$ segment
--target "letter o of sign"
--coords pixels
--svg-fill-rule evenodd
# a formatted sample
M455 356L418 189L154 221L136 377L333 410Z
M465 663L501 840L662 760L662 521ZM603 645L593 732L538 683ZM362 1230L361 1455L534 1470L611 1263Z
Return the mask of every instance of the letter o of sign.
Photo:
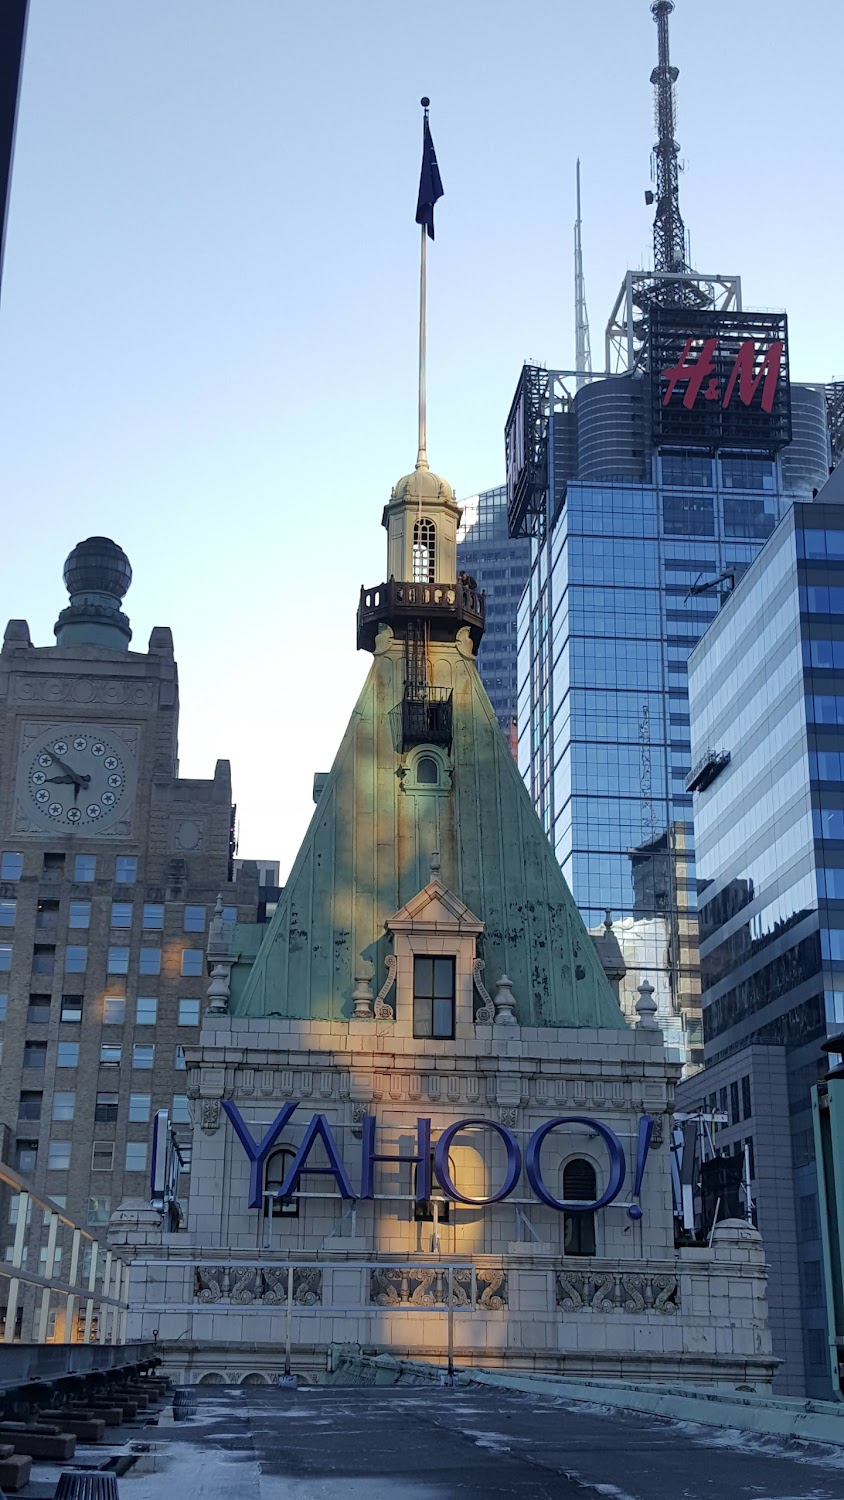
M559 1211L572 1212L585 1212L598 1210L606 1206L617 1197L624 1183L626 1169L623 1148L617 1135L605 1124L587 1117L568 1116L553 1119L540 1126L530 1139L526 1154L526 1169L529 1182L536 1196L548 1206ZM610 1172L608 1184L603 1194L591 1204L585 1205L556 1200L544 1184L541 1172L540 1156L542 1145L547 1135L558 1126L570 1123L584 1125L601 1136L607 1147L610 1159Z
M521 1152L514 1134L506 1127L493 1120L478 1118L459 1120L446 1129L439 1138L435 1151L434 1163L436 1175L446 1195L454 1201L471 1206L483 1206L500 1201L508 1196L517 1185L521 1171ZM457 1189L450 1176L448 1164L449 1150L457 1133L468 1126L481 1126L494 1130L504 1142L507 1155L507 1171L503 1185L496 1193L484 1198L472 1198L463 1194Z

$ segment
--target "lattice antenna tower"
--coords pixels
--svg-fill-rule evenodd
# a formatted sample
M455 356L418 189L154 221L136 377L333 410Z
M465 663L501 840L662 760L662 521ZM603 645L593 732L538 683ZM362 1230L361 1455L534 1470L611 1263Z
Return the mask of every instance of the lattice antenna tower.
M656 212L654 226L654 270L681 274L689 271L686 231L679 207L679 144L675 138L676 122L676 84L680 69L670 63L669 32L669 16L675 10L674 0L653 0L651 11L658 29L658 64L650 76L655 92L654 108L657 137L652 156L652 169L656 190Z
M592 363L588 314L586 301L582 246L581 193L580 160L578 158L576 169L576 186L577 212L574 230L576 354L575 360L576 390L580 389L592 374Z

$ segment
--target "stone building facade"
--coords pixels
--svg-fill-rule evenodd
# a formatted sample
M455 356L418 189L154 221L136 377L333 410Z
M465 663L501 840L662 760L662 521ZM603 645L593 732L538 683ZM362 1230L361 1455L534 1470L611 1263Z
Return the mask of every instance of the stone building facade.
M596 1374L768 1383L774 1371L766 1320L764 1256L757 1231L743 1223L720 1225L707 1249L675 1250L668 1129L680 1064L667 1059L650 986L641 986L635 1025L627 1024L553 855L478 674L475 654L484 623L484 596L455 582L458 511L448 484L421 466L397 485L383 514L389 540L388 583L362 591L357 636L374 661L330 773L318 781L314 816L266 933L216 917L209 932L209 1003L198 1040L186 1049L194 1125L192 1186L186 1230L169 1234L160 1209L127 1200L111 1219L110 1243L132 1261L130 1337L157 1335L165 1360L183 1380L270 1379L288 1364L306 1374L325 1368L330 1344L340 1342L440 1361L451 1347L457 1361Z
M73 549L64 571L72 602L57 622L55 646L35 646L25 621L9 621L0 655L0 995L2 1042L0 1109L6 1159L83 1225L106 1226L113 1208L129 1193L147 1191L150 1121L156 1108L166 1106L184 1135L190 1134L184 1047L199 1038L208 925L220 892L230 919L255 920L258 872L245 868L235 886L230 880L234 810L228 761L218 760L211 780L186 779L178 775L178 679L170 629L154 628L146 652L131 651L131 626L119 606L132 578L128 561L114 542L95 537ZM0 1243L9 1244L15 1231L5 1223Z

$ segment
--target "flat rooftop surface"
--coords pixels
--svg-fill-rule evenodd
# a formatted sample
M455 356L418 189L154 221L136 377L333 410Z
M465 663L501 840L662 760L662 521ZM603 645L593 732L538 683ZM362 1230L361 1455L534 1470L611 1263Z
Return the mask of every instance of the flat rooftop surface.
M227 1388L198 1387L199 1410L192 1420L174 1423L169 1404L144 1436L151 1446L119 1481L120 1500L499 1500L591 1500L595 1496L622 1500L840 1500L844 1493L844 1449L773 1439L487 1387L313 1388L294 1390L254 1387Z

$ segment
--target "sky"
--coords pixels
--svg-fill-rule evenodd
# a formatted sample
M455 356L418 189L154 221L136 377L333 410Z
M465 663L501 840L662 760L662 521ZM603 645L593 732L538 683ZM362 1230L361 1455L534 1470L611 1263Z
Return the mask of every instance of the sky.
M180 774L211 777L217 757L231 760L242 856L292 862L312 811L312 774L329 768L371 659L354 648L358 588L384 578L386 539L379 520L393 484L415 464L419 230L414 222L421 150L420 95L427 94L444 189L429 259L428 448L431 464L463 497L503 481L503 425L523 361L568 368L574 359L572 240L575 158L582 158L585 270L595 364L601 363L604 327L625 269L650 263L651 85L657 39L647 0L357 0L31 0L0 310L0 615L27 619L36 645L52 645L66 553L86 535L108 534L129 553L135 577L125 603L139 651L155 625L171 625L180 668ZM844 302L839 291L844 205L840 175L840 75L844 28L842 0L676 0L671 59L678 67L682 210L699 270L742 275L745 306L789 310L792 378L819 381L844 377Z

